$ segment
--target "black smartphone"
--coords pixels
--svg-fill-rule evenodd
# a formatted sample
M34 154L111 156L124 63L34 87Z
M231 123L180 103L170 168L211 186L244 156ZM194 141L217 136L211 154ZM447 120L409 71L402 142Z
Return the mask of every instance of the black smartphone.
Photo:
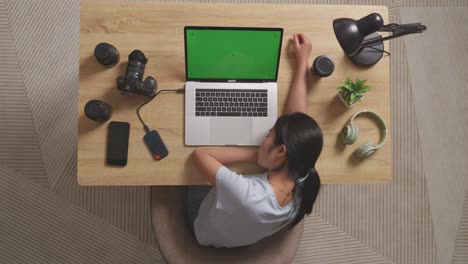
M128 152L129 135L130 129L130 124L126 122L113 122L115 121L109 123L107 146L107 165L123 166L127 166Z

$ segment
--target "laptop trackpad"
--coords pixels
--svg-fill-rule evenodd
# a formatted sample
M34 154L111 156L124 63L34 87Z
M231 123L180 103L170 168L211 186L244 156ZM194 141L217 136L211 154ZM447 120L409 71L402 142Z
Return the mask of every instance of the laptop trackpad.
M252 144L252 140L253 134L252 135L253 120L250 118L241 118L234 117L230 118L211 118L210 125L210 139L212 144L219 145L248 145Z

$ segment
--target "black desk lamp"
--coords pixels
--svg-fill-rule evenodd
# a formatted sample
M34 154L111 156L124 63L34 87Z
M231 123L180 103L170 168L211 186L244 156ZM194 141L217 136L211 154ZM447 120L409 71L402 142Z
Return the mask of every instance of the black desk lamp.
M421 33L426 30L426 26L420 23L406 24L394 24L383 25L383 19L378 13L373 13L356 21L352 19L346 18L335 19L333 22L333 26L336 37L340 45L351 61L358 66L371 66L378 62L381 58L384 52L384 48L383 41L399 37L404 35L416 33ZM377 31L384 32L392 32L391 36L383 37L376 33Z

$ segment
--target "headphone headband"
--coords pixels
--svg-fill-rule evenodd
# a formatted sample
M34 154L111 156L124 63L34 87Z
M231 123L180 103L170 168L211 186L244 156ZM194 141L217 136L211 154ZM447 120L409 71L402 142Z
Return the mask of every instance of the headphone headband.
M377 149L383 146L385 143L388 132L385 122L382 117L381 117L376 113L372 111L368 110L363 110L354 114L349 121L350 124L353 125L353 122L355 118L359 115L364 114L368 114L374 118L379 124L381 130L383 134L383 136L380 142L375 147L375 149Z

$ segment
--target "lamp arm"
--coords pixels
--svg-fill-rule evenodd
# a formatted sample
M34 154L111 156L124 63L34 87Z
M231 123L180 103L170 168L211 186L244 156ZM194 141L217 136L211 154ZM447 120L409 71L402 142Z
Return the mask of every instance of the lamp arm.
M406 32L416 33L420 33L425 30L426 30L426 26L419 23L402 24L390 23L392 24L385 25L381 27L378 31L383 32L391 32L395 34L395 33Z
M392 32L392 35L383 38L380 36L377 38L372 39L364 41L361 47L363 48L375 45L387 40L399 37L410 34L417 33L421 33L426 30L426 26L425 25L421 25L421 23L414 23L412 24L401 24L403 25L393 24L385 25L378 31L385 32Z

